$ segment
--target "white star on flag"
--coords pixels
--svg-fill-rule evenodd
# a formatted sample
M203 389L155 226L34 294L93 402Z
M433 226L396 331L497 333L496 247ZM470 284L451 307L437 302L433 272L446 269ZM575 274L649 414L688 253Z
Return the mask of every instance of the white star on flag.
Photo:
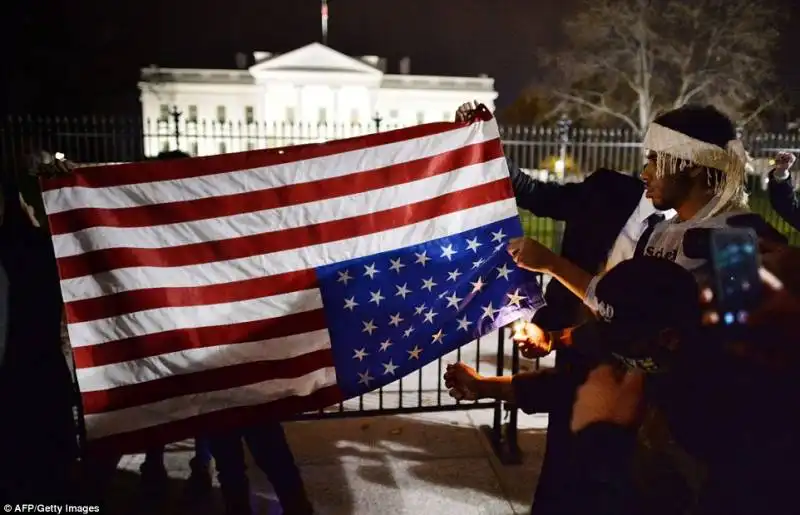
M436 285L437 287L437 283L435 283L433 277L430 278L426 280L423 280L423 284L422 289L424 289L430 292L432 292L432 290Z
M483 260L485 259L481 258L480 259L474 262L473 263L473 269L476 269L483 265L485 261Z
M352 312L359 304L355 301L355 297L352 297L348 299L345 299L345 304L344 309L350 310Z
M385 298L381 293L381 289L376 292L370 292L370 294L371 298L370 303L375 303L377 307L378 306L379 306L381 301L386 299Z
M466 315L461 319L457 319L458 323L458 331L462 330L466 332L467 332L469 327L473 323L468 320Z
M483 306L482 309L483 309L483 313L481 319L488 318L492 320L494 319L494 314L500 310L498 310L493 308L493 306L491 302L486 306Z
M393 345L393 342L389 339L386 340L380 343L380 351L384 351L383 352L387 351L389 347Z
M403 321L403 317L402 319L399 312L395 315L391 315L389 324L390 326L399 327L399 324Z
M376 269L376 267L375 263L372 264L364 267L365 269L364 276L369 276L371 280L375 278L373 277L380 272Z
M448 272L448 281L457 281L458 277L463 274L457 269L451 272Z
M453 251L453 246L454 245L450 244L445 247L441 247L442 252L441 257L444 258L448 259L448 261L452 261L452 256L456 254L457 253L454 249Z
M384 375L390 374L393 375L395 374L395 370L399 367L395 365L394 365L392 360L391 360L387 363L381 365L384 367Z
M354 355L353 359L357 359L362 362L364 358L369 355L365 350L363 347L362 349L358 349L354 350Z
M427 307L425 304L421 304L415 308L415 315L419 315L423 314Z
M349 275L349 270L346 270L338 272L338 276L337 282L343 283L346 287L348 282L349 281L354 279Z
M374 378L369 375L369 371L367 369L367 371L363 373L363 374L359 372L358 374L359 378L359 384L363 384L367 386L369 386L370 381L374 380Z
M429 311L429 312L425 314L424 322L429 323L433 323L433 318L439 314L437 313L432 310Z
M422 349L418 347L420 346L416 346L410 351L405 351L410 355L409 359L419 359L419 355L422 351Z
M509 299L509 305L513 305L519 307L521 307L521 301L525 299L527 297L519 295L520 290L516 288L516 291L512 294L506 294L506 295Z
M417 264L421 264L423 267L426 266L427 261L431 261L433 259L427 256L427 251L423 251L422 253L415 253L415 255L417 259L415 263Z
M406 283L401 286L396 286L397 290L396 296L400 296L404 299L405 299L407 295L411 293L411 290L407 288L407 283Z
M449 302L448 303L447 307L452 307L458 310L459 302L464 299L458 297L455 292L450 296L445 299Z
M413 325L404 331L404 338L409 338L414 331Z
M472 282L470 283L473 287L473 289L472 294L477 293L481 291L486 284L483 282L481 277L480 276L476 282Z
M367 322L361 322L364 326L362 332L367 332L370 336L378 327L374 324L374 320L370 320Z
M467 239L467 249L477 253L477 251L478 247L482 246L482 244L478 242L478 238L476 237L472 239Z
M498 279L502 278L508 280L509 280L509 276L513 271L514 270L508 268L507 264L504 264L500 267L496 268L496 269L498 273Z
M390 259L391 265L389 269L398 273L399 274L401 269L407 265L403 264L400 258L396 260Z
M506 235L503 233L502 229L496 232L492 232L492 242L502 242Z
M441 329L437 332L437 333L432 336L432 343L443 343L443 338L446 336Z

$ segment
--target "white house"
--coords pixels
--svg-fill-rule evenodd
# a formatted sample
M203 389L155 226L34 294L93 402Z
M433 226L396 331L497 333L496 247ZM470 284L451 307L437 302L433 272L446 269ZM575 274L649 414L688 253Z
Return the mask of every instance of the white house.
M410 63L407 58L401 61L399 74L386 73L386 60L375 56L351 57L319 43L314 43L281 55L264 52L254 52L255 65L233 69L183 69L150 67L143 69L139 86L145 126L147 155L178 147L193 154L204 155L317 141L424 123L451 120L457 107L465 101L477 100L493 110L497 93L494 88L494 80L485 76L476 77L428 76L410 74ZM173 109L181 113L177 129L174 122Z

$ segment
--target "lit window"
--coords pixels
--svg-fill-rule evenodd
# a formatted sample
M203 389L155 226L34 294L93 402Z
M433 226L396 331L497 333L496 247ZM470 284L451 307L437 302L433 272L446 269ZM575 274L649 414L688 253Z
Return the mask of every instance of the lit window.
M192 156L196 156L199 155L199 146L197 142L193 142L192 144L191 142L191 148L190 152Z
M399 117L399 113L397 109L391 109L389 113L390 118L395 119Z
M194 123L198 122L198 110L196 105L190 105L188 109L188 121Z
M255 149L256 147L256 146L255 142L251 141L248 141L246 147L247 150L250 151Z
M425 115L423 111L418 111L417 114L417 122L418 124L422 124L425 123Z
M288 123L295 123L295 109L292 107L287 107L285 111L285 121Z
M166 140L162 142L161 147L161 151L163 152L167 152L170 150L170 146L169 141Z
M251 124L254 123L254 110L253 106L246 106L245 109L245 120L247 124Z
M169 119L170 112L169 107L167 104L161 104L160 107L159 117L159 121L163 122L167 122Z
M360 114L358 110L359 109L352 109L351 112L351 116L350 118L351 124L356 124L360 123Z
M219 154L223 154L227 153L227 148L225 143L224 142L220 142L219 145Z
M318 111L318 122L319 124L323 124L327 123L327 109L323 107L320 107Z
M217 109L217 119L218 123L225 123L227 119L225 106L218 106Z
M444 111L442 117L443 121L452 121L452 116L450 112L448 111Z

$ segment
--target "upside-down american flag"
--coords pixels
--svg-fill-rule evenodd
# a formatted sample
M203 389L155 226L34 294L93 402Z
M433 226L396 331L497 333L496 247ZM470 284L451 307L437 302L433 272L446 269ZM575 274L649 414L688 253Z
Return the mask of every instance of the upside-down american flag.
M43 181L43 193L57 259L77 379L82 398L87 439L98 448L130 453L155 444L322 408L388 384L484 334L530 314L543 303L533 275L516 269L505 248L508 239L523 234L495 120L490 117L467 123L438 123L328 143L189 159L82 168L72 175Z

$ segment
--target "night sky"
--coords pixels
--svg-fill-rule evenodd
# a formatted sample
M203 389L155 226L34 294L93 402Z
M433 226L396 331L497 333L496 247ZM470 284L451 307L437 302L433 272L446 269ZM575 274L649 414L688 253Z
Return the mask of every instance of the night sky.
M319 0L227 0L213 3L194 0L13 0L3 7L4 72L1 94L3 111L38 113L134 113L138 111L136 82L140 67L154 64L166 67L234 67L234 53L258 51L285 52L320 39ZM382 55L396 63L403 55L411 56L411 73L471 75L486 73L497 79L501 106L510 103L523 87L544 71L537 69L536 56L537 48L551 48L561 41L561 20L579 5L579 0L330 0L329 46L351 55ZM793 64L782 69L786 89L796 93L800 80L799 66ZM786 29L781 55L790 60L792 34ZM795 11L800 11L800 1L782 0ZM789 26L784 19L777 22Z

